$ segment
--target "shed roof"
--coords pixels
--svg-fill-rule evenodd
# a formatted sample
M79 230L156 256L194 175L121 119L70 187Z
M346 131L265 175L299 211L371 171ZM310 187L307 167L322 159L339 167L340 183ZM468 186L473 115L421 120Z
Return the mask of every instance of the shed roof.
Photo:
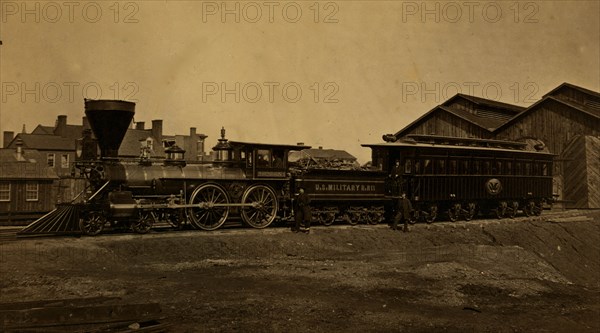
M550 95L545 95L545 97L532 105L524 111L516 115L496 129L495 131L498 131L506 127L515 122L519 119L539 108L542 107L548 103L559 103L566 106L595 118L600 119L600 110L588 107L584 105L570 101L563 100Z
M498 109L509 112L515 114L523 111L526 107L523 107L507 103L497 101L459 93L452 97L442 104L443 105L448 106L454 102L455 100L460 98L465 99L480 106L488 108Z
M595 91L591 90L565 82L560 85L544 95L543 97L549 96L550 95L554 95L560 90L566 87L577 90L586 94L600 98L600 93Z
M491 132L502 125L510 118L498 117L491 117L486 114L474 114L468 111L449 107L443 105L439 105L434 108L417 119L396 133L395 132L396 139L403 135L409 130L413 128L432 115L437 112L445 112L462 119L487 131Z

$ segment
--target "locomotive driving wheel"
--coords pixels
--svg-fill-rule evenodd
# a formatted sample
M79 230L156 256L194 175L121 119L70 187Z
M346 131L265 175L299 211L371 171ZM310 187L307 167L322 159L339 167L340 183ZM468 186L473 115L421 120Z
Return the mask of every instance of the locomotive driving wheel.
M81 231L85 234L91 236L97 235L101 233L107 221L105 216L99 212L90 212L84 217L80 219L79 224Z
M219 206L229 204L229 199L225 191L220 186L213 184L205 184L195 189L189 201L190 204L197 205L196 207L188 208L187 213L191 223L196 228L210 231L216 229L223 225L227 218L229 213L229 206Z
M270 225L276 218L278 210L278 201L275 193L271 187L264 185L255 185L248 188L245 192L242 198L242 204L250 204L253 206L244 206L241 213L243 221L254 228L264 228Z

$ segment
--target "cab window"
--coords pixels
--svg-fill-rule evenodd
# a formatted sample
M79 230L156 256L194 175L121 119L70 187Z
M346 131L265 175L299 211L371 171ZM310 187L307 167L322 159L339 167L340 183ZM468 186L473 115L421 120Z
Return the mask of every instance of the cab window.
M270 167L271 165L271 155L270 150L263 149L259 149L258 151L257 149L257 167Z
M272 161L274 169L275 168L283 168L284 166L284 159L285 153L284 151L280 149L275 149L277 150L273 150L273 161Z

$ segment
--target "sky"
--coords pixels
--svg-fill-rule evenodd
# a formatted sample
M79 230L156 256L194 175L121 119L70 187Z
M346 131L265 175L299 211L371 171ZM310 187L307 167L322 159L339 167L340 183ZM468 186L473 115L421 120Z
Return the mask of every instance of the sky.
M191 126L208 136L208 147L218 139L220 128L225 126L229 140L293 144L300 142L317 147L344 149L366 163L371 152L360 144L380 142L383 134L396 132L458 92L524 106L532 104L564 81L600 92L600 1L205 1L10 1L0 0L0 130L20 132L24 124L28 133L39 124L53 125L58 115L67 115L69 124L81 124L85 98L122 99L137 102L135 121L164 120L164 134L187 134Z

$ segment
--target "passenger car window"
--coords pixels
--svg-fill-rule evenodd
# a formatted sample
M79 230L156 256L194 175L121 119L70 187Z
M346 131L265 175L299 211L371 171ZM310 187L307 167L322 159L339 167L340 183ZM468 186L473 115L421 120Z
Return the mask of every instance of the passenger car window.
M412 160L410 159L406 159L405 162L404 174L408 174L412 173Z

